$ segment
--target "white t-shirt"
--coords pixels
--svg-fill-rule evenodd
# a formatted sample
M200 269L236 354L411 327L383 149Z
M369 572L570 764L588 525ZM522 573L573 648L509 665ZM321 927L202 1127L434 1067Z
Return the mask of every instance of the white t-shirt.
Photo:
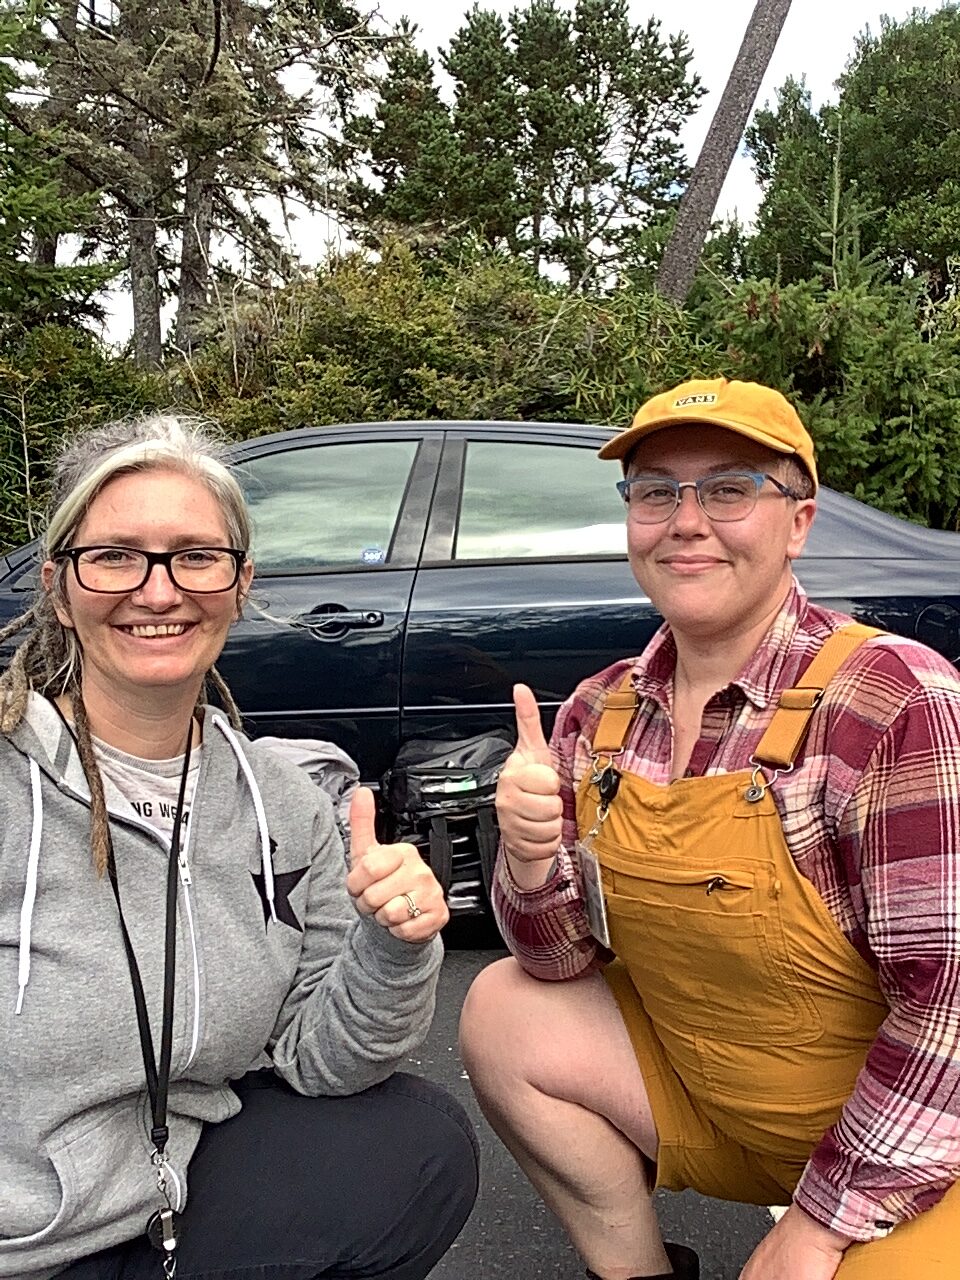
M127 800L139 817L168 839L172 836L174 819L184 759L183 755L163 760L148 760L133 756L94 738L93 743L95 756L102 775ZM187 777L180 837L181 846L185 837L189 812L200 766L202 746L193 748Z

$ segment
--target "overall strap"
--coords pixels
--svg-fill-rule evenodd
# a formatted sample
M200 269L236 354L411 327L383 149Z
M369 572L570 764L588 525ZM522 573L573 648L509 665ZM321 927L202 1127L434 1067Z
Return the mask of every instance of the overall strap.
M847 658L869 638L884 633L879 629L852 622L828 637L802 675L803 684L780 692L777 710L755 753L755 760L783 769L792 764L802 743L814 711L821 701L826 687ZM633 672L629 670L617 689L607 694L593 741L593 752L599 755L614 754L621 751L640 703L640 698L632 687Z
M628 671L619 687L606 695L603 710L593 740L593 752L598 755L610 755L618 753L622 748L640 703L639 697L632 687L632 671Z
M854 622L830 635L802 674L802 684L781 691L776 712L754 753L753 761L779 769L790 769L807 733L812 715L822 700L826 687L848 657L870 638L884 633L878 629Z

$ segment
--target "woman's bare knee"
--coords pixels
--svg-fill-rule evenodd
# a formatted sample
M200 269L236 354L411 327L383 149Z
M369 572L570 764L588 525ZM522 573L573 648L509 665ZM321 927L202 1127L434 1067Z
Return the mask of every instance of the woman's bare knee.
M477 976L465 1000L460 1023L461 1056L480 1101L491 1100L500 1108L505 1097L516 1097L528 1090L575 1104L608 1119L650 1157L657 1148L656 1133L642 1076L617 1005L601 975L595 973L563 982L544 982L532 977L512 958L490 964Z

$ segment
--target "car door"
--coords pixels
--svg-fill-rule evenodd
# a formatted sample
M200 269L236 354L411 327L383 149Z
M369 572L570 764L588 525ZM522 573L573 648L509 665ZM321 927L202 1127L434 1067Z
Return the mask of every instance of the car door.
M253 552L256 574L243 618L235 627L219 665L253 733L334 740L358 761L363 779L376 779L394 758L399 739L400 673L405 624L441 446L442 435L396 424L303 430L265 438L234 451L231 458L247 498L253 520Z
M610 432L588 427L450 424L430 524L411 605L403 677L401 737L440 731L466 735L513 722L512 685L520 680L535 689L548 730L557 708L580 680L621 657L640 653L659 622L654 610L635 583L627 562L623 504L615 488L620 468L597 458L596 451Z

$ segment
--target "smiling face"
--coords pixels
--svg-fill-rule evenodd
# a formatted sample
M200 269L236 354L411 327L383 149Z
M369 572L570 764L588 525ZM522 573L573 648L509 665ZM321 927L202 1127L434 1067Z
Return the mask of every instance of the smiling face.
M784 497L767 481L750 516L738 522L711 522L700 508L694 490L683 489L681 502L669 519L657 524L642 524L627 516L629 558L636 580L679 637L730 643L754 630L765 630L788 593L792 561L801 553L816 507L812 500L795 501ZM704 425L686 425L661 429L639 441L630 458L627 476L655 474L690 483L715 472L742 469L777 475L783 456L727 429Z
M120 595L94 593L80 587L72 566L65 566L64 597L55 606L63 626L72 629L83 653L84 700L100 697L127 704L147 694L153 701L162 690L177 698L197 698L205 674L218 658L253 574L248 561L235 588L214 594L192 594L176 588L164 567L156 565L141 589ZM159 552L198 546L231 546L223 512L210 489L195 477L168 468L122 474L106 483L94 498L71 542L76 546L113 545ZM43 584L50 590L57 566L48 561L43 568Z

